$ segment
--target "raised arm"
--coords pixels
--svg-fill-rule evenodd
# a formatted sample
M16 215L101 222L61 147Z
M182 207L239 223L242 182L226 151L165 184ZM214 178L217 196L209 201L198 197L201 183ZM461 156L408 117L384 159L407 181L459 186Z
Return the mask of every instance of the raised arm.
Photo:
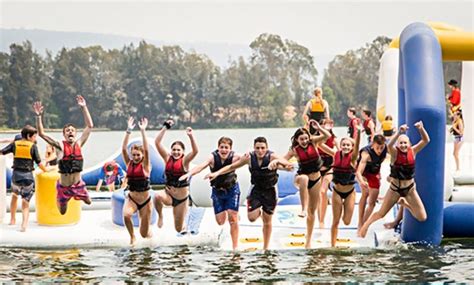
M320 135L315 135L317 136L312 135L311 137L311 141L315 144L326 141L331 135L329 131L322 127L320 125L317 121L313 120L310 120L310 124L316 129L319 131Z
M138 124L141 134L144 153L144 158L143 162L144 170L145 172L150 173L151 171L151 165L149 157L149 148L146 133L145 131L148 124L148 122L147 118L142 118Z
M171 128L174 122L171 120L167 120L163 125L162 129L159 131L157 136L155 140L155 145L160 155L165 162L165 163L168 161L169 157L169 155L167 151L162 144L162 141L165 133L167 129Z
M237 169L247 164L249 164L250 160L250 155L251 154L247 153L246 154L242 156L239 160L231 164L226 166L215 172L207 174L204 179L208 179L211 181L213 180L220 175L228 173Z
M396 158L397 152L397 150L395 146L396 142L397 142L400 135L406 133L408 127L406 124L402 124L404 125L401 125L393 137L392 137L387 146L389 152L393 161L393 158Z
M360 135L361 129L359 125L357 127L356 135L357 135L355 139L355 144L354 148L352 152L351 162L353 165L356 161L358 157L359 152L360 140Z
M60 143L45 134L42 122L42 117L44 109L43 104L39 101L35 102L34 101L33 108L36 115L36 126L38 133L39 136L44 139L47 143L56 148L60 150L62 150Z
M130 158L128 154L128 144L130 135L132 131L135 126L134 120L131 116L128 120L127 124L127 128L126 132L122 145L122 156L126 166L127 165L128 165L130 161Z
M414 153L416 154L424 148L430 141L429 135L423 125L423 123L422 121L419 121L413 125L418 129L421 137L421 139L413 148Z
M191 152L190 152L184 157L184 161L185 167L187 170L189 167L189 163L195 158L198 153L199 150L194 136L192 128L188 127L186 130L186 134L187 134L190 140L191 146Z
M78 141L79 142L81 147L83 146L89 137L90 134L93 127L93 122L90 114L86 104L86 100L80 95L79 95L77 96L76 97L77 103L80 107L82 111L84 119L86 126L83 131L81 136Z

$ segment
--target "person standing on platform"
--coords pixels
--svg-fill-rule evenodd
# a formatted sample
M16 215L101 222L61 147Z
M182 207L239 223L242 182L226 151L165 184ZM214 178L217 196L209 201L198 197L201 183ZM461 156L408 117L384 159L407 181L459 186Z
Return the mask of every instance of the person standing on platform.
M22 200L22 213L23 219L20 230L22 232L26 231L29 218L29 202L35 191L35 184L33 172L34 170L34 163L36 163L42 171L46 172L47 170L45 166L41 163L41 158L36 143L37 135L37 131L34 127L27 125L21 131L21 140L15 140L0 151L0 155L5 155L12 152L14 157L13 163L12 184L11 182L12 194L10 209L11 216L10 225L15 225L16 221L16 212L18 196L21 196Z
M450 103L450 113L452 114L461 109L461 94L459 86L458 88L458 83L455 79L451 79L448 83L449 88L451 89L451 93L447 96L447 98Z
M349 119L348 122L348 129L347 134L348 132L349 137L355 140L358 134L357 130L360 123L360 121L358 117L356 115L356 110L354 107L350 107L347 111L347 115Z
M372 141L374 137L375 133L375 121L372 119L370 110L363 110L362 114L363 124L363 128L367 137L368 144L370 144Z
M303 112L303 116L302 116L305 126L309 130L312 135L316 131L309 125L310 120L314 120L321 124L323 119L330 119L330 114L328 102L323 98L322 88L318 87L314 91L314 98L308 101Z

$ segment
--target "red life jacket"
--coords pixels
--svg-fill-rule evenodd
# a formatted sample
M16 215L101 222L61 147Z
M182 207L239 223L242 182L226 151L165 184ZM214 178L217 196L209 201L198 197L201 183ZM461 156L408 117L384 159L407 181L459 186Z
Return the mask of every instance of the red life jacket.
M355 128L359 123L359 119L357 117L353 117L355 118L349 119L348 124L348 133L351 138L355 139L356 133L356 128Z
M183 175L187 173L184 169L184 155L177 159L174 158L170 155L165 167L166 185L175 187L179 188L189 186L189 182L185 180L186 181L179 181L179 178Z
M63 156L61 160L59 160L59 173L72 173L81 172L83 168L83 158L80 146L77 142L73 143L72 145L66 141L63 141Z
M131 160L128 165L127 168L127 179L128 189L131 191L141 192L146 191L150 189L150 182L149 177L146 176L144 170L143 165L143 161L141 161L137 164L136 164Z
M299 161L299 165L298 174L308 174L313 173L319 171L322 165L322 161L320 157L319 153L312 143L309 143L306 149L298 145L294 149Z
M335 153L334 157L333 172L333 182L337 184L346 185L355 183L355 170L351 163L352 157L352 151L347 154L343 154L341 149Z
M415 170L415 159L413 149L409 146L406 153L402 152L397 146L397 156L395 161L393 165L391 165L391 171L390 176L401 180L408 180L414 178Z
M372 118L368 118L370 119L364 120L363 125L363 127L365 131L366 135L371 135L371 129L369 128L369 124L372 120Z

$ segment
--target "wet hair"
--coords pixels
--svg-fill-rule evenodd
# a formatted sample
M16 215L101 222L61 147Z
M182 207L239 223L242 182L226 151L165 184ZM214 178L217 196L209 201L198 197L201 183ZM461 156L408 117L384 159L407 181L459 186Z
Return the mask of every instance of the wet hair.
M265 137L258 137L254 139L254 145L257 143L265 143L265 145L267 145L268 147L268 145L267 141Z
M297 141L300 136L307 133L308 137L312 137L311 136L309 132L306 128L298 128L294 134L291 138L291 143L293 148L299 145L298 141Z
M385 118L385 120L393 120L393 117L390 115L386 115Z
M385 144L385 137L383 135L379 134L378 134L376 135L375 135L373 139L373 143L375 143L379 145L381 145Z
M356 115L356 109L354 107L350 107L349 109L348 107L348 111L352 113L354 115Z
M131 147L131 151L129 152L132 152L134 150L141 151L139 152L144 153L144 149L142 145L137 144L133 144Z
M21 136L23 139L27 139L32 136L36 134L37 134L37 129L33 127L30 125L26 125L22 128L21 132Z
M233 142L231 138L227 137L224 136L224 137L219 138L218 142L218 146L223 143L228 144L229 144L231 148L233 144Z
M171 144L171 148L173 148L173 146L177 145L182 146L180 147L184 150L183 151L185 150L185 146L183 142L181 141L175 141Z
M363 113L369 117L371 117L372 112L369 110L365 109L364 111L363 109Z
M69 124L64 125L62 130L63 134L65 133L65 129L69 127L73 127L73 128L77 129L76 126L71 123L67 123Z

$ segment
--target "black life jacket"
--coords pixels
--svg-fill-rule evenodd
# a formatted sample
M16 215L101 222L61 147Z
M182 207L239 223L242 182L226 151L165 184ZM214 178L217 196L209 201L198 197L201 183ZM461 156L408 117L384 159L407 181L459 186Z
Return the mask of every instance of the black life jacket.
M373 148L372 149L371 145L367 145L362 149L360 150L359 155L358 164L360 161L362 156L362 152L364 152L364 151L368 153L370 157L370 161L366 161L366 165L363 174L367 173L374 174L378 174L380 171L381 166L386 157L387 153L387 147L385 147L381 154L377 155Z
M278 177L277 170L268 170L268 166L270 162L272 151L267 151L263 158L262 164L259 167L257 157L254 151L250 153L251 159L249 168L251 175L251 184L259 188L265 189L269 189L275 186L278 181Z
M234 170L228 173L221 175L217 177L211 181L211 186L217 189L222 189L227 190L233 187L237 181L237 176ZM214 167L210 168L210 172L215 172L228 165L232 164L234 153L232 150L228 155L223 164L217 149L212 153L214 160L214 164L213 162Z

